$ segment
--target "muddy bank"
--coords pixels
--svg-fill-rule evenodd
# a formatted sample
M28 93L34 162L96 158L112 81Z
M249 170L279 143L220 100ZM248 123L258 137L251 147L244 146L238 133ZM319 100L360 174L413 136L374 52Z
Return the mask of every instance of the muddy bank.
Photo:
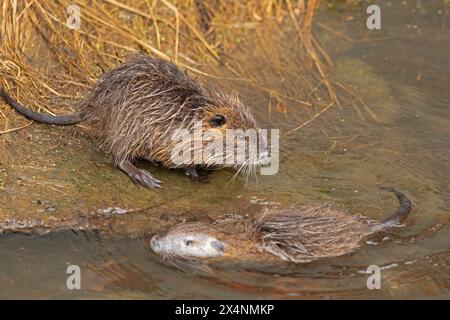
M116 207L134 211L173 203L174 207L190 209L210 207L225 197L240 197L242 193L241 183L227 185L227 181L233 176L233 171L212 172L210 184L195 184L182 172L162 169L145 162L139 165L146 168L163 181L165 189L161 191L150 191L133 184L127 176L111 165L106 156L98 152L90 139L86 137L80 128L61 128L39 125L33 125L16 132L2 135L0 139L0 230L24 230L35 227L54 227L75 225L77 217L81 218L87 214ZM225 188L230 193L226 196L218 191ZM228 206L224 202L223 207Z

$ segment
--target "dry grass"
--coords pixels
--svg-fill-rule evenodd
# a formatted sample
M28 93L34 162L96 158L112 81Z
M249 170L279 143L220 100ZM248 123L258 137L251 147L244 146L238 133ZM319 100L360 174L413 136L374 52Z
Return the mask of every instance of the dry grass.
M66 26L67 15L66 9L74 1L14 0L3 0L0 9L1 32L0 55L0 84L12 93L20 102L40 111L59 114L69 112L77 98L84 94L100 74L120 63L130 52L141 51L173 61L201 77L210 78L220 81L238 81L261 90L270 96L269 111L298 113L297 108L304 108L312 119L339 102L332 85L327 78L327 69L331 61L313 36L311 28L319 0L251 0L245 1L203 0L108 0L98 1L82 0L75 2L81 7L81 29L73 30ZM8 106L0 104L0 134L17 130L28 125L28 121L17 115ZM280 80L289 81L295 79L295 86L280 85ZM298 117L300 128L305 122Z

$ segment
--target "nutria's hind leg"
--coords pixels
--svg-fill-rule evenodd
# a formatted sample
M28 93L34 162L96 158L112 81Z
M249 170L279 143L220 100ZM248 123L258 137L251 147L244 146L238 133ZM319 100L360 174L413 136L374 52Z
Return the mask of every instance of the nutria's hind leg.
M131 162L127 161L123 161L118 166L123 172L127 174L134 183L139 184L149 189L154 188L161 188L161 181L154 178L148 171L135 167Z
M187 169L186 168L185 172L190 178L192 181L197 182L201 182L205 183L209 182L208 176L205 174L200 174L198 173L196 168L194 167L192 167Z

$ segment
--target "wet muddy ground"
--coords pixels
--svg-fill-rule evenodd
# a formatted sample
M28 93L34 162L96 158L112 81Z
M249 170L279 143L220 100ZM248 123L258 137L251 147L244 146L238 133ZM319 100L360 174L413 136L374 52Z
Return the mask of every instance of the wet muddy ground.
M222 83L224 87L238 91L253 109L264 127L280 129L280 170L277 175L259 177L245 185L245 178L229 183L234 173L231 169L211 172L209 184L194 184L182 173L159 168L147 163L139 164L164 182L164 191L150 191L134 185L101 154L80 127L62 128L33 124L16 132L0 135L0 234L0 298L254 298L448 298L450 294L449 238L450 192L450 94L447 87L450 82L450 27L443 16L445 7L439 0L426 7L421 1L385 2L392 10L383 10L383 26L381 31L368 31L365 27L365 6L357 6L343 10L339 4L320 11L316 33L333 60L333 80L344 84L355 93L355 97L343 99L341 107L335 106L301 129L288 133L299 126L299 118L280 112L267 113L272 96L260 88L230 80ZM375 219L386 217L398 205L392 195L379 191L379 185L393 186L409 196L416 207L404 227L371 239L354 254L301 265L282 263L275 265L256 265L249 261L218 266L207 272L176 268L151 253L146 241L149 236L181 221L214 218L229 212L244 213L267 203L284 207L295 202L314 204L330 202ZM273 35L283 39L279 61L261 51L260 59L247 66L250 72L260 74L271 88L280 92L296 92L295 66L282 58L296 56L288 29L285 34ZM70 291L65 287L66 267L71 264L79 265L83 273L82 290ZM382 267L382 285L380 290L367 290L365 271L370 264ZM270 78L260 64L286 64L285 79L275 74ZM306 121L308 117L297 108L299 116ZM291 109L298 107L295 102L286 102ZM4 130L17 124L4 123Z

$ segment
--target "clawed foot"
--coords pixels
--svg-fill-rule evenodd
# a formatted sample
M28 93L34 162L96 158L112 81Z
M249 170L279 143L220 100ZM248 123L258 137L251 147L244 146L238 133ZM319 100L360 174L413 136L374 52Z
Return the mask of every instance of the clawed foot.
M125 161L118 166L122 171L126 173L135 184L139 184L149 189L154 188L162 188L161 181L155 178L147 171L136 167L128 161Z
M147 171L142 169L138 169L138 173L137 171L133 176L129 176L134 183L139 184L147 188L162 188L161 183L163 182L155 178Z
M190 168L185 171L185 172L190 178L191 180L195 182L208 183L209 181L208 176L205 174L199 174L195 168Z

